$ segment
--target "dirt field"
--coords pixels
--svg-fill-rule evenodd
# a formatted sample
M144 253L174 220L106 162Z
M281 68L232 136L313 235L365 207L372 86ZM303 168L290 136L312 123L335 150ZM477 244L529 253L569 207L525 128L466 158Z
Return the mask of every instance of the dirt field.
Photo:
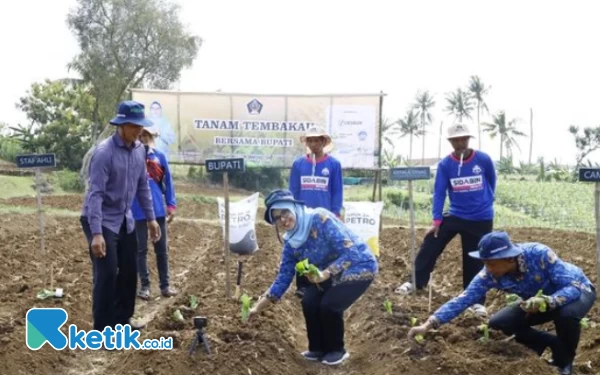
M91 267L86 245L76 217L47 217L45 244L48 253L43 263L39 252L39 239L36 216L14 215L0 218L0 294L0 373L4 375L31 374L49 375L64 374L209 374L214 375L253 374L371 374L375 375L396 374L418 375L441 374L552 374L552 369L521 346L494 332L487 343L479 342L476 327L484 321L465 313L455 321L428 335L421 345L410 343L406 337L411 316L421 321L428 317L428 300L426 294L401 299L393 293L394 288L409 277L408 231L401 228L385 229L381 237L381 273L371 288L346 314L346 342L352 358L338 369L303 361L298 353L306 348L305 329L299 301L289 291L283 301L247 325L241 323L239 302L225 299L225 270L220 227L188 221L175 221L169 228L172 282L182 293L174 298L156 297L148 302L138 300L135 317L149 323L140 338L174 337L175 347L172 351L129 351L123 352L54 350L47 345L38 351L29 351L25 344L25 314L30 307L53 306L66 308L70 316L67 324L75 324L81 329L91 329ZM595 238L586 234L530 229L510 230L515 241L541 241L553 247L561 257L582 267L594 282ZM255 299L269 287L277 271L281 248L272 229L263 225L258 214L257 232L260 249L255 255L245 260L242 289ZM433 310L460 291L461 275L458 237L440 258L434 277ZM576 363L577 374L600 374L600 326L584 329ZM191 319L194 315L205 315L210 320L206 332L214 354L209 358L200 347L192 358L188 356L187 349L195 333ZM64 288L65 298L41 301L34 298L42 286L44 270L51 262L53 271L53 286ZM45 197L45 205L79 212L81 200L71 197ZM199 205L184 216L215 218L216 210L206 213L213 205ZM488 310L495 313L504 303L504 296L489 293ZM151 250L149 260L152 273L153 296L158 296L155 261ZM171 317L177 307L183 311L187 323L178 325ZM597 302L589 319L600 324L600 310ZM190 295L198 297L199 307L188 312ZM383 302L387 299L393 302L393 316L384 311ZM235 280L236 257L231 257L231 281ZM11 203L28 204L36 201L19 198ZM424 234L421 230L417 236L418 243Z

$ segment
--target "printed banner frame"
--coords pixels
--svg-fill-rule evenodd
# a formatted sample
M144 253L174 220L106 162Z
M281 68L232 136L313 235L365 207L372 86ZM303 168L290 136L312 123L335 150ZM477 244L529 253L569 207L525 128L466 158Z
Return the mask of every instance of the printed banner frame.
M384 93L370 94L327 94L305 95L233 93L219 92L192 92L165 90L131 89L132 99L145 104L148 118L158 127L160 134L156 142L158 148L166 153L171 163L205 165L205 159L244 158L248 166L289 168L295 159L308 151L300 140L307 130L315 126L324 128L332 138L332 147L326 151L341 161L343 169L379 170L380 166L381 140L381 112Z

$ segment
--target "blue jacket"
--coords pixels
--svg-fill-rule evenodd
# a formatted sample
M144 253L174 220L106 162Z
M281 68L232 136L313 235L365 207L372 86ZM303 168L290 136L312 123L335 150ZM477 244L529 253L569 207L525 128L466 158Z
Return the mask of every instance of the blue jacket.
M440 161L435 178L432 211L434 223L443 221L443 209L447 194L450 201L450 215L467 220L479 221L484 220L492 220L494 216L493 204L497 178L492 160L488 155L480 151L473 150L472 155L461 163L452 153Z
M296 159L292 166L289 179L289 189L292 193L295 199L304 201L307 207L312 208L322 207L330 211L339 216L343 205L343 180L341 163L335 158L329 155L317 160L313 171L313 162L307 154Z
M165 217L167 212L165 209L165 201L169 212L174 211L177 205L172 177L166 157L160 150L150 148L147 157L151 161L158 162L164 171L163 183L165 187L165 192L163 193L159 184L147 173L147 180L151 191L154 210L156 218ZM133 202L131 210L135 221L146 220L146 217L139 204L137 197L136 197Z
M518 273L505 275L496 280L484 267L480 272L471 282L462 294L443 305L433 315L433 321L439 324L447 323L459 315L470 306L478 302L491 289L498 289L507 293L516 294L525 300L535 296L539 290L543 289L543 294L552 297L547 307L554 310L579 299L582 290L590 291L593 285L580 268L561 260L552 249L540 243L524 243L517 245L524 249L524 253L517 258L519 267Z
M378 272L378 265L376 259L368 245L352 232L338 219L330 212L318 207L313 218L310 233L306 242L299 248L293 248L285 241L279 271L267 294L272 301L278 301L285 293L289 287L296 273L295 269L296 263L308 258L309 263L314 265L322 271L329 270L331 274L332 285L337 285L345 282L359 280L372 280Z

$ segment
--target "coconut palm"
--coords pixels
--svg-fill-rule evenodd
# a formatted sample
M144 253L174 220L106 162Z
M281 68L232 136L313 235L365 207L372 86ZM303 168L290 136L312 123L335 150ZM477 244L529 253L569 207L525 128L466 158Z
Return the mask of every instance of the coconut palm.
M409 135L409 151L408 160L412 160L413 137L418 137L423 135L423 131L419 127L419 122L416 113L413 108L412 108L407 111L405 118L397 121L397 123L399 126L400 133L400 137L405 137L403 136Z
M483 148L482 147L481 127L480 122L480 114L484 111L489 112L488 106L485 102L484 97L488 94L491 87L489 86L486 87L478 76L471 76L468 88L473 98L476 102L477 118L477 122L479 149Z
M516 126L518 121L517 119L511 119L507 123L505 111L501 111L496 115L494 115L491 123L481 123L485 127L484 132L489 132L492 139L500 135L500 159L502 159L504 147L506 148L508 156L512 159L512 151L515 147L520 150L516 137L522 136L526 136L526 134L518 130Z
M472 99L468 92L463 91L460 87L453 92L447 93L446 100L448 104L445 110L449 113L455 116L455 120L462 123L463 118L472 119L471 113L474 109L473 106Z
M426 126L432 122L433 118L431 113L432 109L435 105L434 97L427 90L422 92L418 90L413 107L417 111L416 114L420 119L421 130L423 134L422 162L424 162L425 156L425 152Z

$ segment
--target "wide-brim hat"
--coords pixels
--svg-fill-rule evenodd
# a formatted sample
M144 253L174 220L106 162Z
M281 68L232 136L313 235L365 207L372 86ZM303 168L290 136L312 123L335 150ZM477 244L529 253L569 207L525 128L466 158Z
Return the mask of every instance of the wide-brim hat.
M124 101L119 104L117 111L117 115L108 123L118 126L128 124L135 125L143 127L153 127L153 122L145 118L145 108L143 104L135 101Z
M453 124L448 128L447 133L447 139L449 140L455 138L468 137L475 138L474 134L471 133L469 128L467 125L463 124Z
M473 258L481 260L491 260L512 258L521 255L524 251L521 247L512 243L507 233L502 231L498 231L496 232L492 232L485 235L481 238L477 251L470 252L469 255Z
M272 218L270 212L272 207L275 203L282 202L298 203L299 204L305 205L305 201L296 200L290 190L282 189L278 189L273 191L265 198L264 202L266 209L264 216L264 220L269 224L273 225Z
M305 143L307 139L307 138L320 137L321 137L325 138L325 142L324 146L329 146L332 142L332 140L330 136L323 127L310 127L304 135L300 137L300 142Z

